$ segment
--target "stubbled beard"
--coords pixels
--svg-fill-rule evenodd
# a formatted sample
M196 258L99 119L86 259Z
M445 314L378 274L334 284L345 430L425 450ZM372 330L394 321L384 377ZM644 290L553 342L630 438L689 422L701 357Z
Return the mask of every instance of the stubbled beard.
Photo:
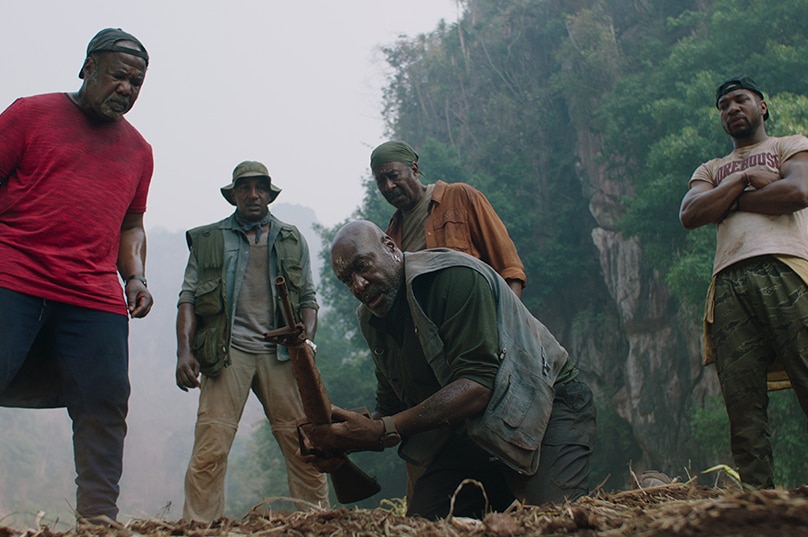
M103 104L102 109L107 117L111 117L120 118L129 110L130 102L117 99L108 98L110 99L105 100Z
M371 296L376 297L381 297L381 300L375 308L368 305L369 298L367 292L363 297L362 301L375 316L380 317L385 317L392 307L393 304L397 295L397 288L389 288L384 290L379 294L373 292Z
M742 127L731 130L728 125L725 128L726 132L732 137L736 139L743 139L751 136L755 133L762 122L759 118L754 121L744 115L745 125Z

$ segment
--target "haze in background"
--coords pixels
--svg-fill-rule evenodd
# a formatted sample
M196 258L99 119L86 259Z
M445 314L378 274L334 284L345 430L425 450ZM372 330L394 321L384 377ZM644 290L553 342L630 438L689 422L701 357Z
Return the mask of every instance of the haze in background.
M176 299L187 254L182 230L221 219L233 211L217 190L229 181L233 167L242 160L262 160L283 192L271 210L283 220L299 226L309 242L317 275L319 240L310 227L315 222L330 226L348 217L362 201L361 179L367 176L370 150L385 139L381 117L381 87L385 84L382 45L393 43L401 33L411 36L433 30L441 19L454 23L458 9L454 0L411 0L407 3L378 0L229 1L148 0L126 5L94 1L66 2L31 0L2 3L4 30L0 34L0 108L4 109L17 97L57 91L76 91L87 42L101 27L120 27L141 39L152 57L142 94L128 118L155 148L155 170L146 218L149 240L147 275L157 303L148 317L130 323L130 365L132 387L121 499L121 517L181 516L183 476L191 448L198 391L184 394L174 384ZM0 461L26 461L36 472L17 477L0 465L0 525L32 527L38 508L46 512L45 522L69 525L75 493L69 423L65 410L37 411L0 408L0 424L5 424ZM260 407L251 397L239 436L250 432L260 417ZM18 506L18 498L28 495L41 499L41 506Z
M242 160L262 160L283 192L278 201L312 207L319 222L330 226L349 216L361 201L361 178L367 175L370 150L384 140L380 110L381 88L384 83L384 59L378 48L394 42L400 34L413 35L433 30L440 20L457 21L456 0L311 0L277 1L144 0L136 3L118 4L95 0L72 2L28 0L2 3L3 30L0 34L0 109L6 108L16 97L56 91L75 91L80 86L79 73L88 41L101 27L120 27L140 38L152 57L141 96L127 117L155 148L155 170L145 225L179 231L217 218L223 209L217 188L227 182L235 165Z

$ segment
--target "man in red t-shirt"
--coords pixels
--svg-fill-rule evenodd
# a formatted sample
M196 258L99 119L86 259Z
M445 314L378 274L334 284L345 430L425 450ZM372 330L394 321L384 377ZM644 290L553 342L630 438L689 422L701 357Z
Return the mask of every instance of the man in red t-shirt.
M119 29L107 28L92 38L79 76L84 82L76 93L54 93L18 99L0 115L0 260L0 401L0 405L19 407L66 407L73 422L74 457L77 475L77 515L82 518L116 518L130 384L128 377L128 316L139 318L148 314L153 302L145 277L146 238L142 219L153 169L152 148L123 117L135 103L146 73L149 55L137 38Z

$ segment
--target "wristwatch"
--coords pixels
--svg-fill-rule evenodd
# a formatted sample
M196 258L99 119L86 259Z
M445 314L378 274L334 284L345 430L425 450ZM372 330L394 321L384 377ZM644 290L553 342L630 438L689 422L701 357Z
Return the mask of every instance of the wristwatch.
M136 275L132 275L127 277L126 277L124 281L124 285L127 285L130 281L135 280L137 280L141 282L144 286L144 287L148 287L147 280L144 276Z
M400 443L401 437L397 431L392 416L385 416L380 419L384 425L384 433L380 440L380 443L383 448L393 447Z
M311 353L316 355L317 349L317 345L311 340L306 338L305 343L309 348L313 352Z

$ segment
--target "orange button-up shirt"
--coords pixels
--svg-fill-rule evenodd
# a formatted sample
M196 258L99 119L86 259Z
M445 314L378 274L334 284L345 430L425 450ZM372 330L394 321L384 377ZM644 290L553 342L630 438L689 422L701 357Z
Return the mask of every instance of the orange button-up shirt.
M524 267L505 226L486 197L478 190L465 183L447 183L439 180L435 185L424 230L427 248L445 247L469 254L485 262L494 269L506 280L519 280L524 287L527 281ZM401 248L403 220L402 212L398 209L392 217L386 232Z

